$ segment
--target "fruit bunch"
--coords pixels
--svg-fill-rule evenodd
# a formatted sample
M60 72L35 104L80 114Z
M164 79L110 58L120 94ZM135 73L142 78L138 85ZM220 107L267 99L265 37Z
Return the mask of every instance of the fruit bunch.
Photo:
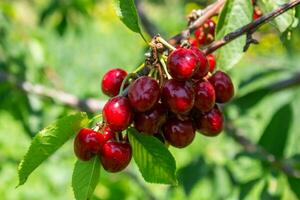
M125 168L130 162L132 155L132 150L127 135L123 136L121 132L132 126L141 134L149 135L157 138L167 146L169 145L179 148L183 148L191 144L197 131L206 136L216 136L222 131L223 125L223 117L218 105L230 101L234 94L234 86L229 76L225 73L221 71L215 71L216 60L213 55L206 55L198 48L192 45L185 47L179 47L167 52L163 60L166 64L164 72L164 78L154 76L152 72L151 74L134 78L129 81L127 72L121 69L113 69L108 71L104 76L101 83L102 90L107 96L111 97L105 105L102 112L103 119L103 123L94 130L85 128L80 131L75 139L74 146L75 153L80 160L88 160L97 155L100 158L103 168L110 172L118 172ZM126 93L122 92L124 86L128 88Z

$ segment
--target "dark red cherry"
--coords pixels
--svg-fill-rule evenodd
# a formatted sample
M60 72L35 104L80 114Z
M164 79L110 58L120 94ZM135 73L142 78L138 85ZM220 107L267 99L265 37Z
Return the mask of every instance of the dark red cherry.
M218 71L214 74L208 79L209 81L213 86L215 90L216 96L216 102L221 103L225 103L231 100L231 99L234 95L234 86L229 76L225 73L221 71Z
M160 96L160 89L158 83L155 79L152 78L147 76L143 76L134 81L129 87L128 93L128 97L132 106L133 109L139 112L143 112L148 110L152 108L158 101Z
M161 126L165 123L167 115L167 109L161 104L157 104L154 108L148 111L140 113L135 113L134 120L134 127L140 132L141 132L152 135L158 132Z
M102 165L105 170L109 172L118 172L126 168L130 162L130 161L132 157L132 150L130 144L126 142L119 142L112 140L107 142L103 145L100 155L99 153L99 155Z
M116 133L109 128L109 126L105 126L103 130L102 129L102 133L104 140L104 142L106 142L112 139L116 139Z
M209 68L206 56L205 55L199 48L191 47L191 51L192 49L193 51L197 57L199 61L199 70L194 74L193 78L196 79L200 79L207 75Z
M171 118L164 124L163 129L163 133L165 138L168 142L171 145L178 148L183 148L191 144L195 136L195 129L194 129L192 120L187 120L183 121L176 118Z
M169 56L167 60L167 65L168 71L173 78L177 80L187 80L189 79L198 71L199 67L199 60L192 50L184 48L179 48L175 50L169 55Z
M216 97L214 88L213 87L208 81L203 81L199 80L194 84L195 98L194 106L201 111L204 112L210 111L214 106Z
M132 123L133 118L133 114L131 106L129 100L125 97L121 96L118 96L111 98L105 105L102 112L104 121L106 122L111 130L117 132L124 130Z
M215 56L212 54L210 54L206 56L208 63L209 68L209 72L211 72L211 73L215 70L216 62Z
M199 45L207 45L211 43L214 39L215 29L216 25L214 21L210 19L208 19L205 23L196 30L194 34L196 39L197 39Z
M111 97L118 95L121 85L124 79L127 75L127 72L121 69L117 68L113 69L112 69L105 73L105 74L103 77L101 84L101 86L103 93Z
M76 156L81 160L85 161L89 160L96 154L100 151L104 143L104 139L103 135L91 129L87 128L84 128L80 130L80 131L77 135L74 141L74 151Z
M183 82L177 81L173 79L170 79L165 82L162 89L162 100L164 104L168 106L171 111L178 114L183 114L189 112L192 108L194 104L194 91L190 83L188 82Z
M221 112L216 105L211 111L204 113L198 113L198 114L195 118L195 123L197 128L200 132L202 134L208 136L215 136L219 134L222 131L223 127L223 117Z

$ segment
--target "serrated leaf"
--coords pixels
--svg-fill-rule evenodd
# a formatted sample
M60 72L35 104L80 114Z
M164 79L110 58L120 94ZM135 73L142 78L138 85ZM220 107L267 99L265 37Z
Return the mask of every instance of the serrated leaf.
M288 11L275 18L273 21L273 23L277 29L281 32L283 32L293 24L295 17L295 11L296 10L292 9ZM258 0L258 4L263 13L267 13L272 11L276 9L282 5L289 2L289 0Z
M252 20L253 7L250 0L227 0L221 12L217 26L216 33L216 39L221 39L227 34L248 23ZM243 55L243 48L245 44L246 40L246 36L241 36L216 51L217 60L218 60L217 64L219 68L227 70L234 66L241 59Z
M282 106L273 116L270 122L264 131L258 143L263 147L269 152L277 157L281 158L283 155L287 141L292 120L292 109L290 104L285 104L287 105Z
M97 156L94 157L94 158L88 161L83 161L77 160L77 161L74 168L72 178L72 186L74 194L76 200L85 200L89 199L92 195L96 187L99 180L100 172L100 162Z
M134 159L137 164L142 175L147 182L154 183L170 184L175 185L177 184L177 181L175 173L176 169L176 165L175 160L172 155L164 145L164 144L154 137L139 133L138 131L133 128L129 128L128 132L130 144L132 145Z
M39 132L33 139L29 149L20 163L18 168L19 180L19 186L25 183L29 175L44 161L49 157L57 150L72 136L82 127L88 123L88 119L87 114L83 112L79 112L62 118L51 124Z
M136 7L133 0L115 0L115 10L117 15L120 19L128 28L134 32L139 33L144 40L146 41L141 31L139 23L139 18L137 12Z

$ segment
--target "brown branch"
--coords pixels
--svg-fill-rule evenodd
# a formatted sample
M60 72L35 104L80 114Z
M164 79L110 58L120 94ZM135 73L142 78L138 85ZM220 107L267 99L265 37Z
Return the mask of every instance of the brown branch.
M284 160L277 159L274 155L268 152L262 147L253 143L247 138L243 135L246 135L243 131L234 126L233 122L229 121L227 121L225 127L226 133L242 146L247 153L259 155L261 160L266 162L272 167L281 171L289 176L295 177L296 178L300 178L300 171L297 171Z
M225 2L225 0L218 0L213 4L209 6L204 10L202 12L201 16L199 16L199 18L193 22L184 30L180 33L172 37L169 41L170 44L174 45L181 41L182 39L186 38L199 27L204 24L205 21L213 16L218 13L220 9L221 9Z
M17 88L26 93L31 94L37 95L43 97L49 98L60 104L61 104L80 110L94 113L97 112L101 111L105 103L105 101L101 101L96 99L91 98L87 99L81 99L71 94L46 87L42 85L38 84L33 84L29 82L21 80L18 80L14 77L2 71L0 71L0 82L8 82L13 86Z
M254 43L256 42L252 37L253 32L255 32L259 27L268 22L287 11L292 8L300 4L300 0L294 0L281 6L273 11L267 14L266 14L252 22L226 35L221 39L212 43L211 45L207 47L204 51L207 55L213 52L219 48L227 44L233 40L245 34L247 34L247 39L246 44L244 49L245 51L249 47L250 43Z

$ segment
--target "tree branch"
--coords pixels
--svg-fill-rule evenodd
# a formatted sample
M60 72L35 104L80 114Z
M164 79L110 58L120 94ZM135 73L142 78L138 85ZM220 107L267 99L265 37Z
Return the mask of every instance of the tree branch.
M281 6L275 10L269 13L242 27L233 32L229 33L219 40L214 42L205 49L204 50L205 54L209 54L213 52L219 48L227 44L233 40L245 34L247 34L247 41L244 50L247 50L250 44L250 43L254 43L258 41L253 40L252 36L253 32L255 32L259 27L268 22L287 11L292 8L300 4L300 0L294 0ZM252 38L252 40L249 40L249 38Z
M198 12L199 18L193 22L184 30L180 33L172 37L169 41L170 44L174 45L181 41L182 39L186 38L199 27L204 24L205 21L210 18L217 14L224 4L225 2L225 0L219 0L209 6L205 9L204 10L200 10L201 13L199 13L199 11L196 11L196 13Z
M243 135L246 135L243 131L234 126L233 122L231 121L226 121L225 129L227 134L231 137L238 143L242 146L247 153L255 154L259 155L261 160L266 162L272 167L281 171L289 176L295 177L296 178L300 178L300 171L293 169L293 167L288 164L285 160L281 160L277 159L274 155L268 152L262 147L253 143L247 138Z

